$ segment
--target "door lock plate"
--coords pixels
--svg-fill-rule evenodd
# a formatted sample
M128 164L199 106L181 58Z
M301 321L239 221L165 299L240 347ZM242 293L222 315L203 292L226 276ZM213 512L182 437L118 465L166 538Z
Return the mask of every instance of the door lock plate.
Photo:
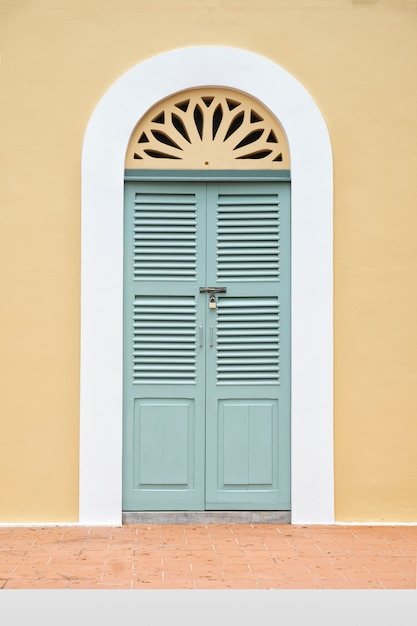
M217 293L226 293L227 289L226 287L200 287L200 293L208 293L211 295L213 295Z

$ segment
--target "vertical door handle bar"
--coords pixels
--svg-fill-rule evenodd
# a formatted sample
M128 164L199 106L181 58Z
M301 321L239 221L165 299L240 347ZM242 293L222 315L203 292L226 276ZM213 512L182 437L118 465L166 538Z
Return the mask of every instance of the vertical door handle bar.
M199 327L199 347L202 348L203 346L203 327L201 324Z
M213 347L213 327L214 326L210 325L210 333L209 346L212 347Z

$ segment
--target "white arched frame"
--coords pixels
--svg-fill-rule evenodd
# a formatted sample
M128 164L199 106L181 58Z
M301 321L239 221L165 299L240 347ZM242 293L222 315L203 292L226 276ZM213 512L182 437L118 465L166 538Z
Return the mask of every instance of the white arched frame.
M137 65L120 77L106 92L91 116L84 138L82 161L81 283L81 343L79 524L118 525L122 520L122 437L123 211L124 165L126 149L132 132L139 119L157 102L177 92L196 87L215 86L233 88L252 96L269 108L285 129L291 156L291 432L291 475L292 523L326 524L334 522L333 409L333 184L331 147L326 124L312 97L296 79L270 59L244 50L218 46L203 46L176 50L153 57Z

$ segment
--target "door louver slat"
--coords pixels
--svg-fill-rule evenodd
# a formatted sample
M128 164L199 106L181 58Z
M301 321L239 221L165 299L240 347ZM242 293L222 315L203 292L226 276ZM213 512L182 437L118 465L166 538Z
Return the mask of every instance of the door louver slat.
M279 302L277 297L263 298L233 298L221 297L218 304L217 349L217 358L216 363L218 384L248 385L279 384L280 374L279 315Z
M133 273L134 280L196 280L196 226L197 222L195 194L170 193L168 194L142 193L136 195L133 214L134 226Z
M179 384L194 384L196 377L196 307L195 298L191 296L178 297L160 296L136 296L133 307L133 384L145 383L166 384L172 383ZM176 314L172 315L174 309Z

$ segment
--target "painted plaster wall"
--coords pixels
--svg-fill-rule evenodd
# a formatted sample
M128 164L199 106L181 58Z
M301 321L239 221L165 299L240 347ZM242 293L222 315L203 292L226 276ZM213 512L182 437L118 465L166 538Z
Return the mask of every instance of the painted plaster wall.
M417 521L417 364L416 360L417 258L415 251L417 172L417 2L413 0L256 0L153 0L83 0L35 0L23 2L0 1L0 253L1 257L0 356L0 522L78 521L78 496L80 241L80 160L83 135L93 109L106 90L128 69L145 59L169 50L197 45L224 45L246 49L268 57L291 73L312 94L326 121L332 142L335 177L334 240L335 340L335 471L336 521Z

